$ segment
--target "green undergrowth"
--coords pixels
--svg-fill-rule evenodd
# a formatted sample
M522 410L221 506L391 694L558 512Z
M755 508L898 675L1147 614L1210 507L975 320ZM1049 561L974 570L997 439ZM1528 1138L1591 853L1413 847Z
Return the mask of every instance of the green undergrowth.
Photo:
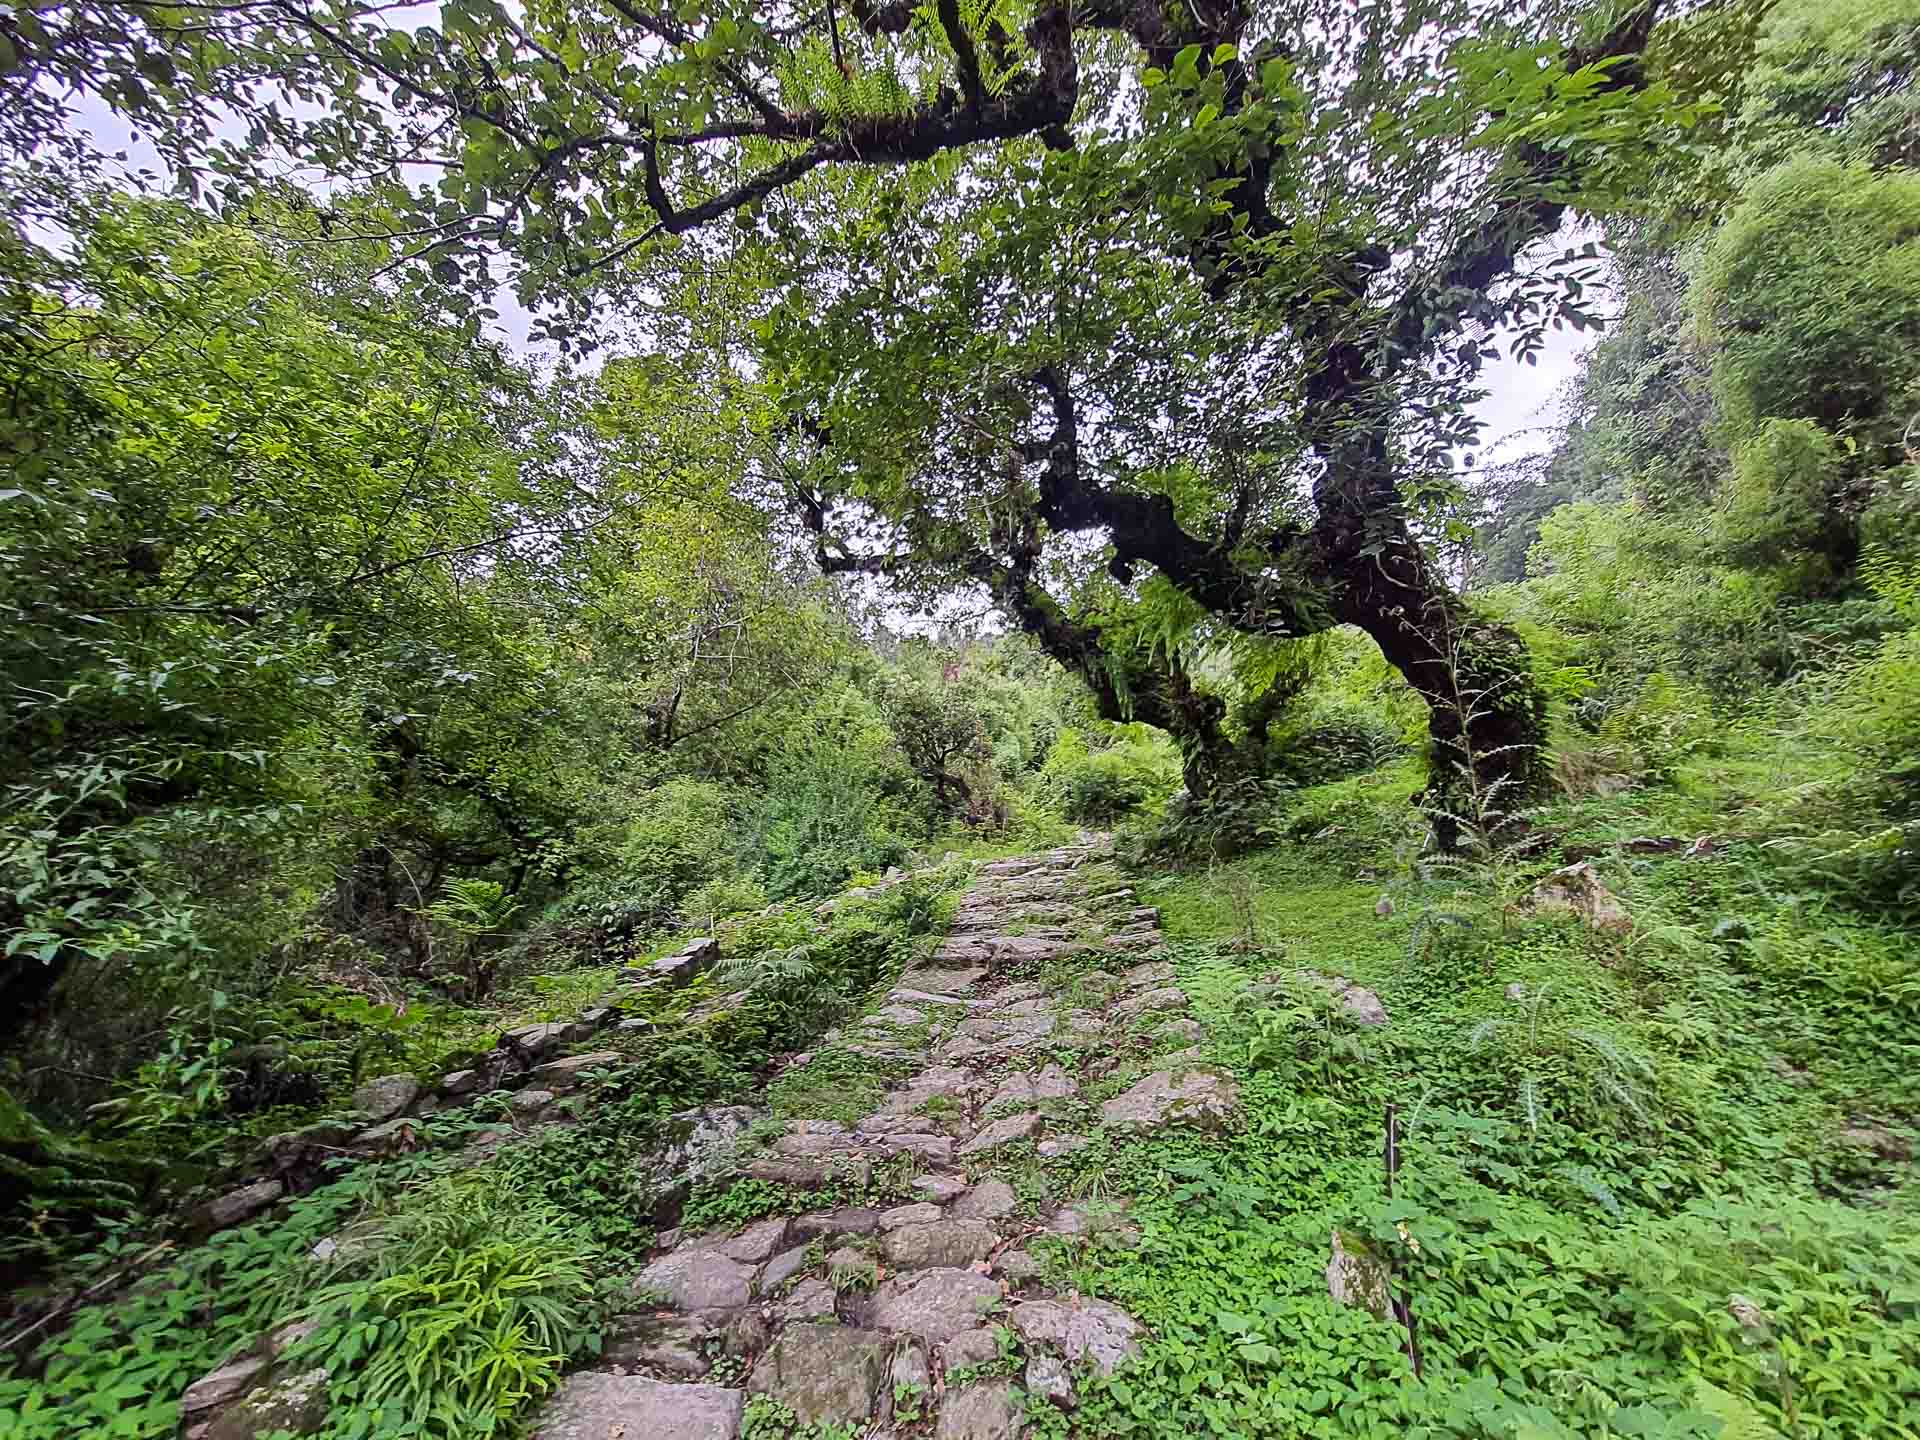
M85 1307L54 1338L0 1373L0 1434L23 1440L169 1436L177 1429L179 1396L188 1384L254 1345L269 1328L302 1317L317 1327L282 1359L284 1374L325 1366L331 1375L326 1440L511 1434L568 1366L597 1354L607 1318L652 1239L663 1196L645 1158L680 1133L676 1111L755 1098L770 1058L801 1047L865 1004L938 941L966 872L956 868L841 907L822 925L804 908L757 917L728 936L736 956L724 989L704 982L662 1008L658 1030L620 1043L624 1056L581 1096L575 1123L543 1127L474 1170L458 1150L493 1118L485 1104L423 1122L421 1150L385 1163L361 1165L294 1203L281 1220L226 1231L187 1251L113 1302ZM799 1205L797 1193L756 1183L694 1191L681 1222L728 1224ZM133 1235L111 1236L86 1273L106 1275L140 1249ZM334 1236L340 1248L327 1264L311 1258L316 1243ZM868 1181L873 1195L902 1178L883 1174Z
M1181 985L1208 1031L1208 1057L1240 1083L1241 1111L1228 1131L1098 1144L1046 1167L1054 1194L1125 1197L1140 1242L1053 1247L1053 1281L1119 1302L1152 1332L1140 1364L1087 1382L1073 1417L1037 1408L1038 1434L1091 1436L1920 1437L1920 1192L1909 1165L1862 1141L1861 1126L1911 1145L1916 1107L1912 1036L1920 1031L1920 972L1912 937L1792 883L1760 838L1732 839L1709 854L1630 855L1616 843L1704 813L1728 779L1715 760L1680 789L1569 805L1537 822L1556 841L1502 875L1425 864L1414 845L1394 771L1303 792L1278 844L1233 862L1140 877L1141 900L1161 907ZM1330 1301L1324 1275L1335 1228L1393 1263L1417 1321L1422 1376L1414 1380L1401 1327ZM1593 863L1635 920L1624 935L1513 905L1571 844L1611 839ZM1301 971L1347 977L1377 992L1392 1022L1368 1028ZM1401 1135L1401 1168L1389 1200L1382 1155L1390 1104ZM1142 1068L1135 1064L1086 1094L1095 1101Z

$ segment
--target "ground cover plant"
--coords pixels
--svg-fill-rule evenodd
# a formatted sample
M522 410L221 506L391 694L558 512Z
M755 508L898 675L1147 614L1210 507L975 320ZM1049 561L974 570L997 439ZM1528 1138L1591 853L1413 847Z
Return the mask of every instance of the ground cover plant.
M1920 9L1910 0L903 5L447 4L405 26L358 0L182 13L64 0L0 14L0 1432L27 1440L176 1434L194 1382L255 1359L284 1410L222 1409L218 1437L527 1435L568 1378L647 1347L672 1299L634 1278L678 1244L809 1220L762 1310L799 1299L855 1331L903 1271L878 1225L840 1235L817 1216L928 1206L919 1157L945 1155L1000 1208L948 1239L996 1290L966 1359L891 1353L859 1425L757 1393L738 1421L750 1435L1324 1436L1920 1438ZM1108 1301L1140 1327L1137 1354L1109 1371L1014 1323L1039 1296ZM736 1389L772 1369L778 1314L703 1333L645 1374ZM1141 1131L1105 1112L1156 1075L1209 1077L1233 1098ZM1566 364L1560 402L1525 434L1486 434L1516 364ZM809 1170L876 1114L920 1141ZM1067 1082L1027 1096L998 1024ZM996 1087L980 1095L918 1080L954 1055Z

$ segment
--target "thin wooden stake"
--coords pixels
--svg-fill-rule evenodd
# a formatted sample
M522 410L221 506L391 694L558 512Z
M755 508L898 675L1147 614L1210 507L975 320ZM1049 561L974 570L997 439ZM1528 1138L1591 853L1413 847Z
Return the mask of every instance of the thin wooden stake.
M1394 1283L1399 1277L1399 1260L1396 1254L1390 1265L1389 1299L1392 1312L1396 1320L1403 1326L1406 1336L1404 1348L1416 1379L1421 1378L1423 1368L1417 1336L1417 1322L1408 1299L1404 1297ZM1395 1178L1400 1166L1397 1104L1389 1103L1385 1107L1384 1165L1386 1197L1393 1199Z

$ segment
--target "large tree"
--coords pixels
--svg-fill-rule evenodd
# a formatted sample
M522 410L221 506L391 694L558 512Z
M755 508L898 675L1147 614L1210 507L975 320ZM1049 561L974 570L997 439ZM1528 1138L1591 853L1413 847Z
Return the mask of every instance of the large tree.
M376 185L378 230L445 284L490 287L489 251L517 256L522 296L548 301L547 328L565 336L620 286L691 301L690 336L735 346L716 319L746 307L797 498L831 567L978 580L1048 652L1088 677L1105 711L1163 724L1187 746L1190 783L1204 790L1232 760L1220 704L1187 673L1183 639L1205 629L1279 639L1357 624L1430 703L1442 774L1468 763L1482 791L1538 778L1543 707L1516 636L1467 609L1421 542L1470 427L1463 409L1495 325L1580 322L1578 277L1521 263L1582 198L1616 193L1637 156L1689 119L1644 73L1659 0L1559 7L1477 0L1396 0L1351 8L1312 0L1064 0L644 8L623 0L445 4L438 28L394 29L382 4L249 0L192 14L99 3L48 6L15 23L16 85L75 79L140 115L177 159L243 179L270 142ZM247 118L245 139L227 138L205 118L222 103ZM838 533L865 515L879 544Z

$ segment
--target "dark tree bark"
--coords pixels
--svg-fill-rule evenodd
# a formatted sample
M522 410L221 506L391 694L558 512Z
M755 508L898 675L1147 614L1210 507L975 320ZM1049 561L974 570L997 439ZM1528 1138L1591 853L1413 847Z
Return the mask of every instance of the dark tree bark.
M1034 561L1045 533L1103 534L1111 545L1113 574L1124 583L1149 565L1224 624L1267 637L1305 636L1344 622L1363 628L1430 706L1436 803L1515 808L1542 781L1545 708L1517 634L1474 615L1423 552L1409 520L1391 447L1399 394L1441 348L1478 355L1469 327L1502 318L1494 293L1526 247L1557 229L1583 176L1580 147L1514 141L1500 162L1507 182L1449 251L1392 297L1376 283L1392 257L1363 237L1343 256L1292 252L1293 221L1273 211L1275 149L1252 130L1244 144L1215 161L1207 191L1226 200L1226 211L1179 246L1220 302L1258 281L1299 343L1303 373L1299 423L1319 467L1316 520L1244 535L1242 515L1217 539L1187 532L1168 497L1085 473L1080 463L1072 376L1064 361L1033 373L1054 419L1050 435L1020 445L1015 464L1039 467L1037 504L986 541L957 542L941 522L903 523L917 557L978 579L1047 652L1089 681L1105 715L1159 724L1181 740L1194 795L1206 797L1238 762L1217 700L1198 691L1177 663L1118 652L1096 626L1068 618L1035 580ZM1029 60L994 94L987 93L976 38L998 57L1011 37L967 34L955 5L938 6L938 21L955 60L956 82L902 113L842 116L781 113L743 75L726 74L738 118L680 135L639 127L653 232L681 233L758 202L822 166L905 164L951 150L1027 136L1064 149L1081 87L1075 34L1106 31L1129 38L1147 64L1169 71L1182 51L1195 46L1202 72L1221 80L1224 116L1241 116L1253 101L1262 60L1284 52L1284 41L1247 44L1252 10L1236 0L1080 0L1072 5L1044 0L1024 34ZM786 144L789 154L717 195L697 189L676 205L659 161L753 138ZM1606 60L1600 91L1634 88L1661 0L1644 0L1594 44L1563 56L1569 71ZM853 0L852 22L872 38L906 34L919 11L896 1ZM896 562L829 550L822 496L801 497L829 569L881 569ZM529 187L615 142L587 134L544 152ZM622 10L661 45L689 44L674 24Z

